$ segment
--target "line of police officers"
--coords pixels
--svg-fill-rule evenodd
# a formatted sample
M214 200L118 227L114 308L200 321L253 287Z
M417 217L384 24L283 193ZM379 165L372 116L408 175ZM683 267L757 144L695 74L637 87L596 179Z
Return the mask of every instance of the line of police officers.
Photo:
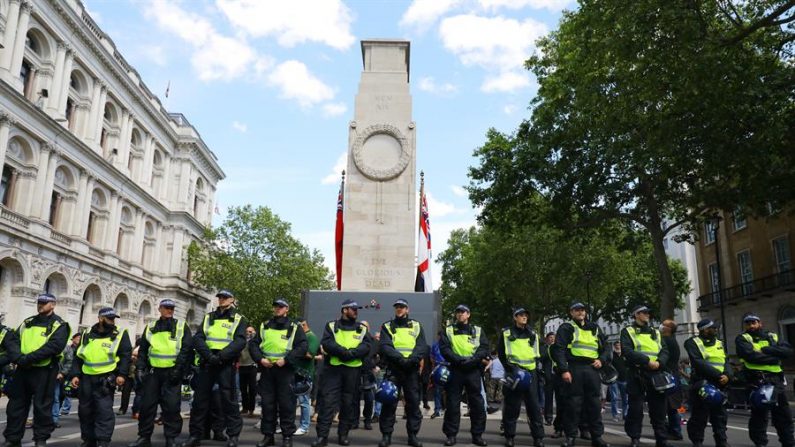
M247 347L260 368L259 390L263 404L260 447L273 446L278 416L283 446L291 446L295 425L295 365L307 352L305 333L287 317L289 303L280 299L273 301L273 318L263 323L254 341L247 343L245 331L249 323L235 309L233 293L223 290L217 294L218 308L206 316L194 336L185 322L174 319L175 302L166 298L159 303L160 318L146 326L140 344L136 375L143 395L137 440L129 447L150 447L157 407L161 407L167 447L173 447L182 428L180 409L180 383L186 375L195 374L189 437L179 447L200 446L214 388L219 390L228 447L237 447L242 424L235 392L235 361ZM7 375L8 420L4 434L6 447L20 447L31 402L34 410L33 439L36 447L44 446L54 428L51 412L59 361L71 331L68 324L54 313L56 297L47 293L37 296L38 314L25 320L16 331L0 325L0 365ZM586 418L592 446L604 447L600 397L601 384L615 375L605 336L596 324L587 320L585 304L575 301L569 308L571 319L560 326L550 352L560 383L566 447L574 446L581 415ZM114 308L101 308L97 324L84 331L72 367L71 387L78 390L82 447L108 447L114 427L113 392L127 381L132 348L127 330L116 328ZM348 433L358 417L355 408L360 369L371 348L366 326L357 321L359 304L348 299L341 304L341 317L326 324L321 344L329 359L323 374L322 400L313 447L326 446L334 413L339 405L338 445L349 445ZM665 375L660 371L669 356L659 330L650 326L650 312L646 306L638 306L631 311L635 321L621 331L622 353L631 369L628 379L629 406L624 425L633 447L639 446L644 401L648 406L657 447L667 447L665 424ZM460 423L461 392L467 393L473 445L483 446L486 417L481 391L481 369L487 362L489 344L481 328L470 323L470 309L464 304L455 307L455 321L441 332L440 350L450 369L443 429L446 447L455 445ZM753 388L772 383L767 407L753 407L749 425L750 438L757 447L767 446L768 412L784 447L795 447L792 416L786 398L781 361L793 355L793 348L762 328L760 317L749 313L743 318L744 332L736 337L737 352L744 366L744 380ZM382 325L379 351L387 363L386 378L402 389L406 407L408 445L420 447L420 363L428 349L421 323L408 317L408 303L401 298L394 303L395 317ZM705 405L701 386L706 383L725 390L732 377L722 342L716 338L718 325L707 318L698 323L699 335L686 340L685 347L694 369L690 400L693 412L687 430L694 447L702 446L707 421L711 422L717 447L727 447L725 405ZM528 325L528 312L521 307L513 311L513 324L503 329L498 339L498 354L505 368L509 386L521 377L532 383L541 380L539 337ZM544 447L544 433L536 386L514 388L505 395L503 423L506 446L513 447L521 404L525 403L535 447ZM379 420L382 437L379 447L391 445L397 402L385 403Z

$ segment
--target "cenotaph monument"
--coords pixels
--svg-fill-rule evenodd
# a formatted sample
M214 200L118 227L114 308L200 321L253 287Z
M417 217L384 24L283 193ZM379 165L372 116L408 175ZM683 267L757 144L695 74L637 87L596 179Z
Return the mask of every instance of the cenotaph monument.
M349 125L348 159L344 201L344 233L341 291L358 291L407 292L414 290L415 271L416 209L416 177L415 124L412 120L412 101L409 86L410 42L405 40L373 39L361 41L363 69L355 101L354 118Z

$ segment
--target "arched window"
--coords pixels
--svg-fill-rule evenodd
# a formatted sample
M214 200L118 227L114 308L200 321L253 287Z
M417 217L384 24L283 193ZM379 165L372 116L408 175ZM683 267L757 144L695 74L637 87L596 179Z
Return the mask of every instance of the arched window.
M779 325L781 333L781 339L791 344L795 342L795 307L791 306L787 306L780 312L779 321ZM791 357L781 363L789 368L795 366L795 360Z

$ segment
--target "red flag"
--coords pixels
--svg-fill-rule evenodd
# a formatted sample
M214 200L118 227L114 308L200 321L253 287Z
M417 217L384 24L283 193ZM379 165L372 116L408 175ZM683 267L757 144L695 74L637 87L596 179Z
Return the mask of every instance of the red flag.
M426 196L424 192L424 173L421 172L420 206L419 221L418 247L417 260L418 264L417 269L417 275L415 281L415 292L433 292L432 286L430 269L431 251L431 244L429 216Z
M344 177L345 173L343 170L341 184L338 196L335 231L335 244L336 266L336 272L337 290L341 290L342 272L343 240L344 231L343 214L344 192Z

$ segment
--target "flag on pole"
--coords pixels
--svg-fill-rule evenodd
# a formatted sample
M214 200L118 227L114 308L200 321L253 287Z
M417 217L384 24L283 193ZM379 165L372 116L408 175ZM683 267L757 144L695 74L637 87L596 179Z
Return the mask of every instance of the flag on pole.
M335 231L335 245L336 267L336 272L337 290L341 290L342 272L343 240L344 231L343 214L345 172L343 169L342 174L342 178L338 196Z
M420 202L419 223L417 265L417 274L415 282L415 292L433 292L431 278L430 266L431 254L431 245L430 226L428 209L426 197L424 190L424 173L421 172Z
M165 98L167 98L169 97L170 89L170 79L167 84L167 87L165 91Z

